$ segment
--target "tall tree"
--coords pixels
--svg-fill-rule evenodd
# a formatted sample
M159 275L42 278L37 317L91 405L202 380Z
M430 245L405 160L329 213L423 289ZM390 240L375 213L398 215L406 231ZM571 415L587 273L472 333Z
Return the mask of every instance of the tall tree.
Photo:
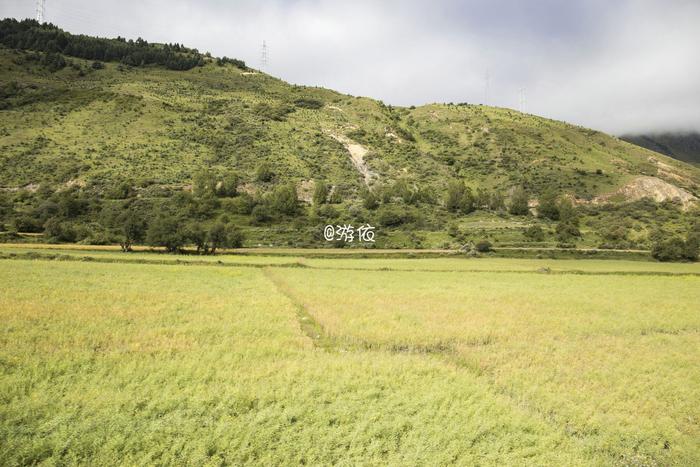
M509 209L510 214L517 215L525 215L529 214L529 197L526 191L521 187L516 187L511 197Z

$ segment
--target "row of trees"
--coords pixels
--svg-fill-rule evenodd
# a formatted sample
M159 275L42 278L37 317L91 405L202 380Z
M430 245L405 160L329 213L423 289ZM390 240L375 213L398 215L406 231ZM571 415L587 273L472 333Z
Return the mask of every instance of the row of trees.
M295 184L271 185L265 194L249 194L239 188L239 178L235 172L217 172L209 170L195 174L192 191L172 191L166 189L143 191L127 180L54 191L42 184L36 192L0 193L0 216L10 232L44 232L48 239L61 242L112 243L119 241L127 252L133 244L146 243L176 252L184 245L194 245L199 253L209 253L224 245L236 245L240 241L228 219L243 216L253 225L288 221L299 227L315 225L328 221L349 221L366 222L386 227L412 226L416 229L433 229L448 220L444 212L422 209L417 204L434 202L434 194L404 180L392 184L361 190L363 209L354 202L347 211L338 209L332 204L342 203L346 193L341 186L333 188L323 181L316 182L312 197L313 207L307 212L299 198ZM529 228L523 234L528 241L541 242L553 235L562 243L570 244L582 235L579 229L580 216L585 215L590 228L599 233L602 245L609 248L642 248L654 245L654 256L663 260L691 260L697 250L698 238L663 236L637 238L631 234L634 220L642 214L672 222L674 212L661 209L647 213L634 209L629 215L611 216L603 208L589 206L575 207L570 198L552 191L540 194L536 216L557 223L552 228L549 222ZM445 207L453 213L467 213L478 209L529 215L529 195L521 188L514 189L506 201L500 192L485 189L471 190L461 182L451 182L446 194ZM463 235L455 228L449 228L448 233L459 240Z
M179 252L185 245L190 244L194 245L198 254L214 254L218 248L240 248L243 244L244 236L241 230L232 224L218 221L208 228L197 222L188 222L172 214L162 213L148 225L131 214L127 214L122 226L122 233L124 240L121 244L123 251L130 251L133 244L145 241L148 245L164 247L168 252Z
M121 38L109 39L70 34L51 24L40 24L36 21L28 19L20 21L10 18L0 20L0 43L10 48L32 50L55 54L59 53L84 59L102 61L118 61L130 66L138 66L156 64L175 70L185 70L204 65L204 56L195 49L190 49L178 44L151 44L140 38L135 41ZM229 63L245 70L244 61L224 57L218 61L221 65Z
M685 239L677 235L666 238L659 239L654 242L652 248L652 256L659 261L698 261L700 246L700 236L696 235L690 235Z
M492 191L482 187L478 188L475 192L462 181L458 180L453 180L448 185L444 203L447 210L456 213L468 214L476 210L501 211L506 209L505 197L501 192L494 190ZM520 187L513 192L508 209L511 214L518 215L526 215L529 211L527 194Z
M651 237L652 241L652 256L660 261L697 261L700 254L700 218L696 218L684 237L678 234L669 234L662 230L658 230L652 233Z

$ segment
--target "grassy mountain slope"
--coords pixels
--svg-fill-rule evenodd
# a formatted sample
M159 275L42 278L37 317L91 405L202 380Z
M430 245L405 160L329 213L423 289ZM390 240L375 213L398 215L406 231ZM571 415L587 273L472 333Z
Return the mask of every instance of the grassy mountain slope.
M689 132L685 133L659 133L655 134L623 135L621 139L656 152L672 157L679 160L693 164L700 165L700 133L694 132Z
M326 179L331 183L358 188L363 179L353 166L344 146L332 136L343 135L368 149L367 163L380 183L405 178L441 190L450 177L462 177L471 184L506 188L521 183L537 192L552 183L578 197L591 197L617 189L636 175L656 176L697 193L700 171L592 130L503 109L468 105L430 105L413 109L388 107L370 99L347 96L324 89L293 86L261 73L244 71L232 66L219 67L212 63L185 72L153 67L127 68L109 62L104 69L82 74L71 67L52 73L29 61L16 51L2 50L0 55L3 83L18 83L18 93L6 99L1 118L3 131L1 184L8 187L48 182L60 183L121 178L147 179L160 184L190 184L194 172L200 167L233 168L250 180L260 162L268 162L280 180ZM319 109L307 109L294 104L299 99L315 99L324 105ZM90 65L74 58L85 70ZM669 167L660 172L658 161Z

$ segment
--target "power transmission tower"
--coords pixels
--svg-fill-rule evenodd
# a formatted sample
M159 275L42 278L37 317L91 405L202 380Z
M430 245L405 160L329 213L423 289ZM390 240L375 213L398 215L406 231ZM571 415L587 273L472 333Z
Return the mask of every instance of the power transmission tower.
M519 110L522 114L525 110L525 89L526 88L523 87L519 88Z
M262 43L261 56L261 69L265 69L267 67L268 59L268 52L267 45L265 40L264 39Z
M37 0L36 5L36 21L40 23L44 23L44 0Z
M486 69L485 77L484 98L484 105L488 105L489 92L490 82L490 74L489 69Z

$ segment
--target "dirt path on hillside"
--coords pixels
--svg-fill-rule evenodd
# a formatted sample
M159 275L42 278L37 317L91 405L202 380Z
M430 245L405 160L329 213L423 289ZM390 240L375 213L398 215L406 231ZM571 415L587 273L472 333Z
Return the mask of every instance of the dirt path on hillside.
M343 135L330 132L328 133L331 137L342 144L349 153L353 164L358 171L363 177L366 185L369 185L372 180L377 177L377 174L370 169L364 160L369 150L360 144L355 142Z

